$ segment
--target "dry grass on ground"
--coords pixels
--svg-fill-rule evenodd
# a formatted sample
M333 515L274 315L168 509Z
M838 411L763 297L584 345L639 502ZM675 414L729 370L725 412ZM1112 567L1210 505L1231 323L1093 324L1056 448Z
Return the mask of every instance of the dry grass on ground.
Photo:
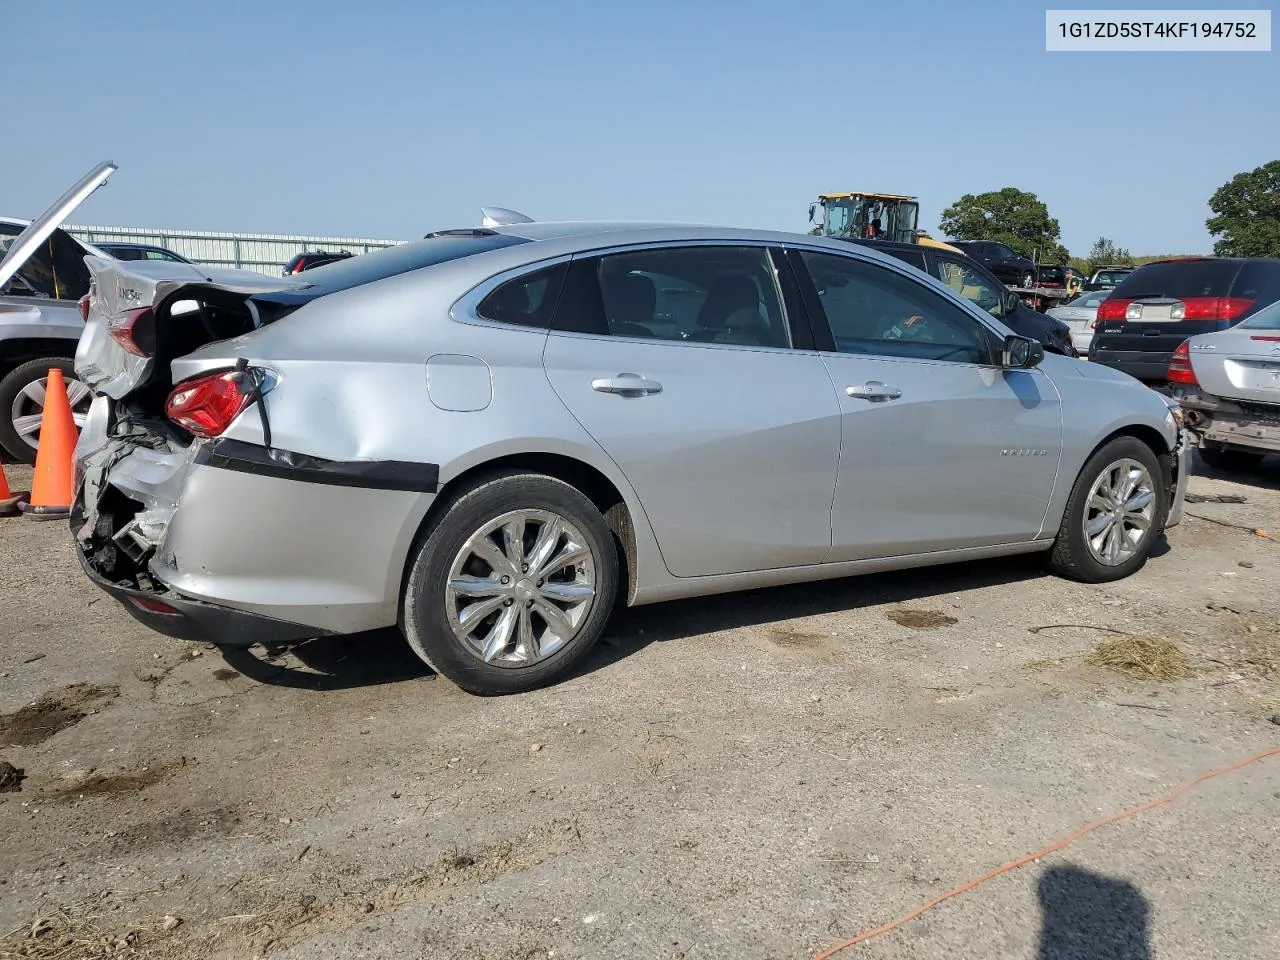
M1173 641L1163 637L1153 636L1120 635L1107 638L1099 642L1087 661L1091 665L1162 681L1170 681L1189 677L1192 672L1190 662L1185 653Z

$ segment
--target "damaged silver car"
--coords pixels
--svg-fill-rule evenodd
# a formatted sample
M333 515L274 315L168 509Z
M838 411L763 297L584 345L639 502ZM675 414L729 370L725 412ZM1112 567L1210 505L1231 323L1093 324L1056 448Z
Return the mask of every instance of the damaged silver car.
M1280 302L1275 302L1227 330L1191 337L1178 347L1171 358L1168 375L1171 392L1181 405L1189 434L1204 461L1218 470L1247 471L1258 467L1266 455L1280 455Z
M482 227L452 230L261 285L191 281L158 265L88 260L94 283L76 368L96 393L77 453L79 479L72 527L86 573L140 619L163 632L228 645L291 641L397 625L424 662L469 691L488 694L526 690L566 676L597 641L614 606L1013 554L1041 554L1054 571L1089 582L1115 580L1139 570L1161 530L1179 521L1187 473L1183 434L1166 401L1125 375L1050 355L932 278L872 249L810 236L726 228L624 223L536 223L508 211L489 211Z

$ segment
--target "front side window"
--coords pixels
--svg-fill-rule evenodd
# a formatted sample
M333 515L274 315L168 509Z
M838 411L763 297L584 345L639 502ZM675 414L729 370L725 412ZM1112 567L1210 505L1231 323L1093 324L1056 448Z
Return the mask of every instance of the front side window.
M889 255L918 269L925 270L925 260L923 252L911 250L905 250L890 248L883 251Z
M1003 293L991 284L987 278L971 266L951 257L938 256L935 260L935 271L938 278L958 294L994 316L1000 316L1003 311Z
M791 345L772 262L765 247L706 246L661 248L619 253L575 261L564 288L555 329L645 339L785 348Z
M983 364L991 362L991 338L984 327L964 310L917 282L884 267L846 257L805 251L801 252L839 353Z

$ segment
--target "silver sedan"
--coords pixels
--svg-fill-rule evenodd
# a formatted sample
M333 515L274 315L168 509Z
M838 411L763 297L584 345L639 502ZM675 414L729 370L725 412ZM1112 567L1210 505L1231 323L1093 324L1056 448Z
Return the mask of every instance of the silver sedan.
M1280 301L1263 309L1228 330L1191 337L1174 352L1167 375L1171 391L1181 404L1191 439L1208 465L1225 470L1247 470L1257 467L1265 455L1280 455Z
M1135 573L1161 531L1179 520L1187 471L1180 427L1166 400L1126 376L1045 353L933 278L869 248L811 236L737 229L625 223L538 223L501 211L479 228L449 230L262 286L185 282L163 265L89 259L95 282L76 368L96 393L77 453L79 482L72 526L86 574L156 630L226 644L277 642L398 625L423 661L470 692L523 691L566 675L594 645L615 606L1012 554L1037 555L1061 575L1097 583Z
M1072 342L1082 356L1087 356L1093 335L1099 305L1110 295L1110 290L1087 291L1064 305L1053 307L1046 311L1047 315L1067 323L1071 330Z

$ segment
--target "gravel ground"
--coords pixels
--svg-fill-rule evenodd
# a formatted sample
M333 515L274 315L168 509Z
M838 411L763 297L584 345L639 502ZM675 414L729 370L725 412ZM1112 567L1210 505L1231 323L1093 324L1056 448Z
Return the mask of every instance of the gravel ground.
M64 525L0 519L0 759L26 771L19 790L0 793L0 958L128 956L175 958L806 958L1114 811L1160 795L1197 774L1280 745L1280 728L1265 719L1280 708L1280 543L1249 532L1257 527L1280 537L1280 462L1248 478L1193 477L1193 493L1245 495L1245 504L1199 503L1139 576L1110 586L1083 586L1045 576L1026 558L764 591L620 611L586 670L548 691L497 699L472 698L421 668L392 631L312 642L278 657L230 655L152 635L81 577ZM1279 957L1280 756L1204 783L1169 804L1087 835L1073 846L982 885L842 957L1067 960ZM1190 677L1164 683L1089 665L1102 628L1172 639L1190 658ZM8 467L14 487L29 483L29 471Z

